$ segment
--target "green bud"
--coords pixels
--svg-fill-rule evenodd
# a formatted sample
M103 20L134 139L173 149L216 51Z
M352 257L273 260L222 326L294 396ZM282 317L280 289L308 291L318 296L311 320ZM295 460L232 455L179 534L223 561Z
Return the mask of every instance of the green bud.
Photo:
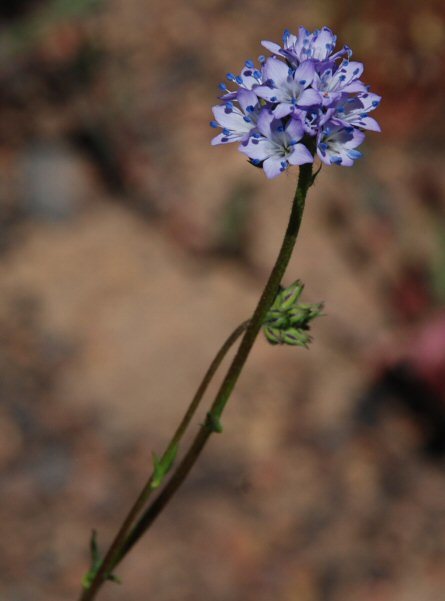
M317 317L322 314L323 307L323 303L307 304L309 303L299 303L298 301L305 285L299 280L298 280L286 289L281 288L271 308L268 312L263 324L263 329L265 336L269 343L274 344L286 344L294 346L298 346L307 347L311 339L307 332L310 328L310 322Z
M278 295L280 299L280 304L279 309L284 312L285 312L292 308L297 302L304 288L304 284L299 280L298 280L292 284L292 285L285 289Z
M274 344L272 345L281 344L282 342L282 332L280 329L267 326L263 328L263 329L265 336L269 343Z
M270 310L267 314L264 324L276 328L278 328L286 326L288 322L288 318L286 314L278 310Z
M289 345L296 346L305 347L307 348L312 339L306 332L296 328L290 328L282 334L284 343Z

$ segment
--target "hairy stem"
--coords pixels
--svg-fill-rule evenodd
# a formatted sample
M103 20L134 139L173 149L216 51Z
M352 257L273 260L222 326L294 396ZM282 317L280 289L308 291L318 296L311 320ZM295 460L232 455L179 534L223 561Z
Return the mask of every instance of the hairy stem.
M244 335L238 350L221 385L209 412L206 421L201 427L187 453L160 494L146 510L131 532L120 552L113 567L127 554L160 514L185 479L198 458L206 443L212 433L221 431L220 418L244 366L267 313L275 298L293 251L300 227L305 204L306 195L309 188L313 184L312 164L300 166L300 172L289 221L279 254L257 306Z
M120 554L125 540L131 527L142 510L153 491L153 473L152 473L126 517L108 550L90 586L82 592L79 601L89 601L93 599L112 570ZM245 321L236 328L226 340L216 355L209 367L187 410L162 456L161 460L171 454L178 445L196 412L208 386L227 353L233 345L247 328L249 322Z

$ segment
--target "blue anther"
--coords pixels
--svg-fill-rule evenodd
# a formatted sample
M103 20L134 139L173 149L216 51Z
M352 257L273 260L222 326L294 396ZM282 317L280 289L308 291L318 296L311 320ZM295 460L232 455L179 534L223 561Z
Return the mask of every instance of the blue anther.
M213 128L218 128L219 126L219 125L216 121L212 120L213 121L210 121L209 125Z
M254 69L254 63L251 59L247 59L249 60L246 60L245 65L248 69Z
M348 157L354 160L358 159L362 157L362 152L359 151L354 149L351 149L347 151L347 153Z

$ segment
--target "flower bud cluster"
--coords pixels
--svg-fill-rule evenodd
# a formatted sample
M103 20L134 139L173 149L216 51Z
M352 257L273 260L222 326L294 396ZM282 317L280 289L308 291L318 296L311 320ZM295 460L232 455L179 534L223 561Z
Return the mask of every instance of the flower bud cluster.
M313 162L315 150L324 164L350 166L362 155L357 149L365 137L364 130L380 131L379 124L368 114L379 105L381 98L370 91L360 79L364 69L362 63L350 60L352 53L347 45L335 53L336 37L328 27L311 32L300 26L297 36L285 30L282 46L273 42L263 41L263 45L273 56L269 58L260 55L258 67L249 59L239 75L227 73L228 84L220 83L221 103L213 108L214 119L210 126L223 129L212 141L212 145L240 142L239 150L249 158L250 163L263 169L268 178L274 178L292 166Z
M279 292L263 323L263 329L266 339L272 344L286 344L294 346L301 346L307 348L312 339L308 333L311 321L322 314L323 307L323 303L311 304L299 303L299 298L303 290L304 286L298 279L295 283Z

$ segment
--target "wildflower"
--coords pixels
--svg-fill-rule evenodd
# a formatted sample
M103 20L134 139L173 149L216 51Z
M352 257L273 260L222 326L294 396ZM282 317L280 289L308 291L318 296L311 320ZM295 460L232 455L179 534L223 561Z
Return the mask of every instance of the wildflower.
M367 92L351 98L348 94L343 94L336 104L334 109L331 112L331 116L345 124L354 126L363 129L379 132L381 131L380 127L376 120L369 116L368 113L378 107L382 98L375 94Z
M380 103L381 97L372 93L361 79L364 68L362 62L350 61L351 51L347 45L335 52L336 36L327 26L313 32L300 27L296 36L286 30L283 39L283 46L267 41L261 42L274 56L267 58L260 56L258 70L252 60L247 60L239 76L229 72L227 79L237 87L230 90L225 83L220 84L222 105L213 107L214 120L210 124L223 131L212 140L212 145L240 142L239 150L248 156L252 164L263 169L268 178L274 178L292 166L313 162L315 150L323 163L351 166L362 153L356 149L364 140L364 130L381 131L377 121L369 115Z
M212 140L212 145L215 145L247 140L251 131L256 127L256 123L260 112L260 108L257 97L253 92L246 90L240 90L237 94L238 108L232 101L228 101L224 104L213 107L213 113L216 120L211 122L212 127L220 127L223 131Z
M344 166L352 166L355 160L361 157L362 153L356 149L364 140L365 134L361 131L351 126L347 126L333 121L328 121L323 127L319 134L317 142L317 153L321 160L327 165L336 164Z
M336 66L328 63L326 67L320 74L316 73L314 77L313 87L320 92L323 105L328 106L340 98L342 93L366 92L366 87L359 79L363 71L363 64L355 61L350 62L344 59L340 65Z
M240 145L239 150L248 156L253 164L257 166L261 165L269 179L279 175L291 165L299 165L313 162L313 156L304 144L299 143L304 134L303 124L298 119L289 119L286 126L269 111L263 109L257 123L258 132L251 136L247 142Z
M346 55L350 56L351 52L349 47L345 46L342 50L332 55L332 53L335 48L337 38L328 27L324 27L311 33L303 27L300 27L297 37L286 30L283 34L283 48L274 42L262 41L263 46L275 55L282 56L293 66L297 66L301 63L309 59L316 61L324 61L329 60L334 61L341 56Z
M227 73L226 78L229 82L229 86L231 84L238 86L238 90L230 91L227 84L223 82L219 84L219 88L223 93L220 100L229 101L236 99L239 91L246 90L252 90L256 87L262 84L264 80L262 68L257 69L253 61L249 59L245 63L245 64L239 76L231 72Z
M264 67L264 75L269 84L257 87L254 91L256 95L278 105L273 109L274 117L279 118L287 116L298 107L307 107L321 104L321 98L319 93L310 87L314 77L315 71L312 61L307 61L301 65L295 70L290 69L285 63L275 58L269 58Z

